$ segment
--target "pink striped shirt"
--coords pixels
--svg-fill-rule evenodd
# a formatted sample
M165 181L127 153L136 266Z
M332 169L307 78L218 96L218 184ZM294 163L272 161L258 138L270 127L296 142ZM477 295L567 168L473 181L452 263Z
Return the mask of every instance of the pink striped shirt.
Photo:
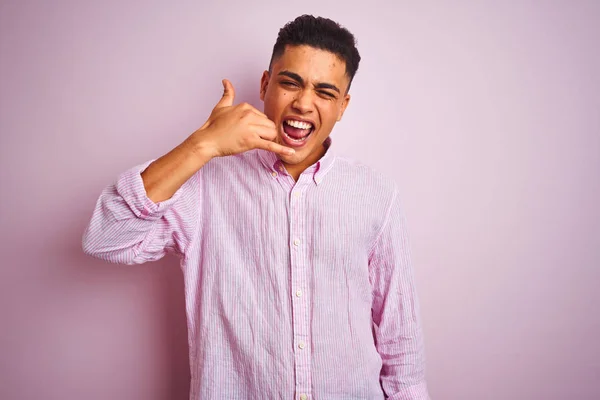
M184 184L171 199L156 204L147 197L140 174L150 162L127 171L102 192L82 241L85 253L114 263L135 264L159 259L169 252L179 255L184 276L191 376L190 400L250 399L343 400L362 399L429 400L424 373L424 350L406 226L395 184L365 166L334 155L329 147L325 156L294 181L273 152L256 150L234 156L213 159Z

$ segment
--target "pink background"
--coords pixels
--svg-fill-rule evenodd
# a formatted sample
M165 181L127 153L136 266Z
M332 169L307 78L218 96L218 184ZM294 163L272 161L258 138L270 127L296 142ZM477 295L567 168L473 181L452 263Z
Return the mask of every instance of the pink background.
M591 400L600 398L600 75L600 1L380 2L303 2L229 1L208 6L207 2L125 1L60 1L2 1L0 8L0 174L1 181L0 358L0 399L186 399L189 373L181 275L174 258L138 267L111 266L84 256L80 248L81 235L101 189L126 168L167 152L203 123L221 94L220 80L227 76L237 88L238 99L260 106L258 84L280 26L304 12L338 19L356 34L363 60L352 89L353 99L343 121L334 130L335 151L363 161L395 177L401 187L411 230L413 255L420 291L428 360L428 381L434 400Z

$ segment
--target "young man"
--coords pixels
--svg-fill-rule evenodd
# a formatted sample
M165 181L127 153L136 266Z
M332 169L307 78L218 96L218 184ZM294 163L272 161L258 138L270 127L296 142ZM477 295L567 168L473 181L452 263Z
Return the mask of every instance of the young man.
M288 399L307 400L363 399L428 400L424 371L423 343L405 222L395 184L362 165L334 155L329 136L336 122L342 118L350 99L348 91L360 60L353 35L332 20L303 15L280 29L268 71L263 72L259 94L264 103L264 114L247 104L234 105L234 87L224 79L224 94L203 126L167 155L127 171L101 194L82 242L86 253L111 262L130 264L156 260L170 252L179 255L184 276L190 353L191 383L190 399Z

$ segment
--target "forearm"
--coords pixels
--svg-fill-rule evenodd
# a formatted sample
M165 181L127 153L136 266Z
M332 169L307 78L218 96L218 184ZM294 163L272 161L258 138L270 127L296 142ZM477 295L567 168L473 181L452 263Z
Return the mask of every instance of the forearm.
M427 387L424 379L423 381L417 384L409 386L405 386L399 391L387 397L387 400L431 400Z
M378 333L378 339L377 348L382 360L383 365L380 376L385 392L390 399L399 400L429 400L425 375L425 363L423 341L422 334L416 325L411 329L406 329L401 333L394 333L395 339L384 339L384 335L380 330Z
M192 137L185 141L168 153L153 162L143 171L141 175L146 192L149 199L156 203L164 201L171 198L183 184L209 161L213 156L209 147L204 143Z

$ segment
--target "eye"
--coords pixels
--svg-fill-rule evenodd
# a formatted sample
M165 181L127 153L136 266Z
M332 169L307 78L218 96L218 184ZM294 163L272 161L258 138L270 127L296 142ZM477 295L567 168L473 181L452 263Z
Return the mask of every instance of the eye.
M331 99L335 98L335 95L329 92L325 91L319 91L318 93L323 96L329 98L333 98Z
M290 81L283 81L280 83L284 86L291 87L295 87L298 85L294 82Z

